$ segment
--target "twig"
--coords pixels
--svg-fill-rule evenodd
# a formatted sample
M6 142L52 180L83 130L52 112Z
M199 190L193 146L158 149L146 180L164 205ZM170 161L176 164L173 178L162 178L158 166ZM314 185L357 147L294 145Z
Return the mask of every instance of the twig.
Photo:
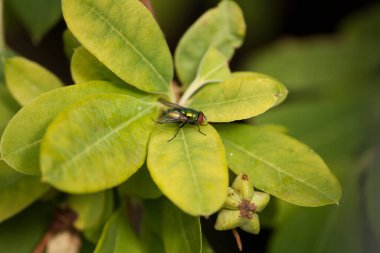
M242 243L240 237L239 233L238 233L237 229L232 229L232 232L236 241L239 251L242 251L243 249Z

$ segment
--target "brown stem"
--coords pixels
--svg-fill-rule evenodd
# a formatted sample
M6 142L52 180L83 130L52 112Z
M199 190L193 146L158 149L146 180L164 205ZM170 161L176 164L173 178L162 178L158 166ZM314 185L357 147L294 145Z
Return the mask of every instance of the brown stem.
M238 233L237 229L232 229L232 232L236 241L239 251L242 251L243 249L242 243L240 237L239 233Z
M34 249L32 253L40 253L44 252L45 249L50 240L58 233L66 230L70 230L75 231L73 225L77 217L77 214L73 211L66 207L60 207L55 210L55 212L52 223L49 228L46 232L43 237Z
M43 237L34 249L33 252L34 253L43 253L48 243L51 239L53 236L53 232L50 230L46 232Z

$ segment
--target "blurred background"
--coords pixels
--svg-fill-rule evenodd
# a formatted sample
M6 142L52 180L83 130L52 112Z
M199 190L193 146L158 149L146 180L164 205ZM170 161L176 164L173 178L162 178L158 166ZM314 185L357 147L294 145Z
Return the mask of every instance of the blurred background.
M297 207L274 199L268 208L261 214L262 231L257 237L240 231L245 252L295 253L300 252L326 253L335 252L355 253L364 252L380 252L380 101L380 2L372 0L321 0L317 1L287 0L238 0L246 18L247 30L246 40L231 62L231 68L236 71L245 70L261 72L271 75L285 84L289 91L288 99L278 107L248 122L253 124L282 125L290 135L299 139L311 147L322 156L343 186L343 196L339 205L316 208ZM17 53L41 64L56 74L67 84L71 84L69 61L64 52L63 33L66 27L61 17L59 0L51 0L51 6L47 6L43 0L5 0L5 28L7 45ZM173 52L178 41L187 28L204 12L217 4L217 0L151 0L158 21ZM214 219L203 220L204 231L215 252L238 252L231 232L220 232L213 230Z

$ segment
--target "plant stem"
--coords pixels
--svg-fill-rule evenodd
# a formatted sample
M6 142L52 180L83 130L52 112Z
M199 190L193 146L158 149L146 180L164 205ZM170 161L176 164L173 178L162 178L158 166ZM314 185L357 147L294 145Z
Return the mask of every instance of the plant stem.
M3 15L4 1L2 0L0 0L0 52L6 51L5 50L5 38L3 22Z
M239 233L238 233L237 229L232 229L232 232L236 241L239 251L242 251L243 248Z
M204 83L201 79L200 81L196 79L196 80L193 81L185 91L180 100L179 101L179 105L183 105L182 106L186 105L191 96L200 88L204 85Z

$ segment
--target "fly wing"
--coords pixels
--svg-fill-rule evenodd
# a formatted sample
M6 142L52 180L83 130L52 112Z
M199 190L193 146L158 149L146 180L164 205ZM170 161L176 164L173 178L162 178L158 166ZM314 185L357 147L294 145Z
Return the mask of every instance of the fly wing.
M162 115L158 121L158 123L176 123L185 122L187 121L187 117L179 112L177 111L173 111L171 110Z
M169 107L176 108L184 108L184 107L174 103L167 101L163 99L158 99L158 100L160 103Z

